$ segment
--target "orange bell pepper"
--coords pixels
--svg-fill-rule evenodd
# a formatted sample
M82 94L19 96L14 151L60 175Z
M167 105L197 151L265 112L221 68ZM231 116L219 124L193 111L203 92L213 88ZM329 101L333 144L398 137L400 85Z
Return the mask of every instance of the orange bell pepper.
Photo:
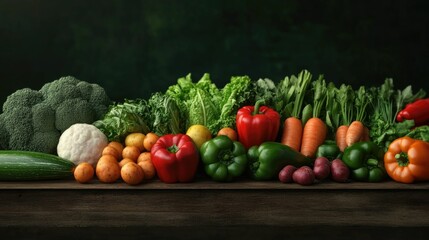
M429 143L424 141L415 139L408 137L402 137L395 140L390 144L388 149L384 156L384 162L385 168L389 176L395 181L405 183L412 183L416 181L425 181L429 180Z

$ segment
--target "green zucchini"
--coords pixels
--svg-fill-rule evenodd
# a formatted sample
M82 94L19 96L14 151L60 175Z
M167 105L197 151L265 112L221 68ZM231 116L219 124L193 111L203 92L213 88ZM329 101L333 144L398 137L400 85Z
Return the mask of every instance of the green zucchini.
M7 150L0 150L0 181L20 181L43 180L49 180L70 178L73 174L75 164L70 161L51 154L38 152Z

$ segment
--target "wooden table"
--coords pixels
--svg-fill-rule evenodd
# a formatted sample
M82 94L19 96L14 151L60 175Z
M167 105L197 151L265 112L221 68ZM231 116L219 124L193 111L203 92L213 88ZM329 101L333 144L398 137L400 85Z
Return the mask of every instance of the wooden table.
M35 182L0 182L0 228L2 239L129 239L137 236L141 239L262 239L324 239L381 239L410 239L410 234L415 239L428 239L429 231L429 183L409 184L401 184L390 181L381 183L344 183L324 182L309 186L301 186L297 184L283 184L279 182L260 182L244 180L231 183L219 183L201 179L189 184L166 184L156 180L136 186L129 186L121 182L110 184L104 184L95 181L89 184L79 184L72 180Z

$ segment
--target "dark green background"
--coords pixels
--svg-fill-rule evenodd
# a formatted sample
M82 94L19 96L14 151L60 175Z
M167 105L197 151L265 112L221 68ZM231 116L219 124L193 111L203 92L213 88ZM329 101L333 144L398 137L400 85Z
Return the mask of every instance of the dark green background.
M427 73L429 52L428 1L270 1L222 1L174 0L132 1L84 1L0 0L0 53L1 103L15 90L25 87L38 89L45 83L66 75L72 75L82 80L98 83L107 89L110 98L120 101L124 98L147 98L152 92L165 90L179 78L191 72L196 81L206 72L210 73L213 81L221 88L233 75L248 75L253 79L268 77L276 81L287 75L294 74L305 68L315 75L323 73L328 80L340 83L375 85L381 84L386 77L392 77L396 86L401 87L411 84L417 88L428 90Z

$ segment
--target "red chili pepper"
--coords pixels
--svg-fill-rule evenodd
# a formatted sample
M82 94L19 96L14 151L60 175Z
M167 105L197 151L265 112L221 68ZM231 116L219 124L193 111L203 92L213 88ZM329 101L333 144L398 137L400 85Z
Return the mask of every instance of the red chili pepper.
M259 145L267 141L275 141L279 130L280 122L280 117L279 113L272 109L266 106L260 106L264 102L260 100L256 102L255 106L245 106L239 109L237 113L236 120L237 131L238 135L238 139L247 149L252 146Z
M196 173L199 161L199 153L192 139L188 135L182 134L170 134L161 136L153 146L151 150L151 158L160 180L166 183L184 182L188 182L192 181Z
M414 102L406 105L406 107L397 114L396 121L401 122L405 120L414 120L415 126L419 126L429 124L429 98L425 98L427 99L421 99Z

